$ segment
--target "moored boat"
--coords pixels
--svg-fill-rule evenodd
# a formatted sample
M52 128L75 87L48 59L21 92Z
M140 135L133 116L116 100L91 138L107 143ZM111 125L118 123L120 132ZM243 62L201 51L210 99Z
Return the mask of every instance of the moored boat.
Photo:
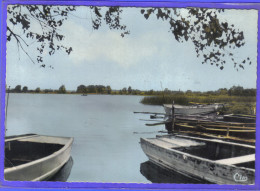
M214 112L219 108L219 104L210 104L206 105L202 104L196 104L188 106L179 105L175 105L174 103L174 114L189 115L205 114ZM171 116L172 114L172 109L173 105L171 104L163 104L164 109L166 113L166 115Z
M223 141L214 139L210 139L180 135L167 135L165 136L158 136L155 138L141 138L141 146L144 152L148 157L150 161L159 166L182 173L187 175L196 177L213 183L222 184L255 184L255 146Z
M192 131L208 133L216 135L223 135L237 137L249 139L255 139L256 128L256 124L254 123L246 123L232 122L218 121L198 120L191 120L176 118L174 126L174 130L177 131Z
M28 134L30 135L25 135L10 137L5 137L5 163L4 176L5 180L12 181L37 181L48 180L57 173L70 158L71 149L73 141L73 138L67 137L43 136L45 135Z
M156 165L150 161L146 161L146 162L140 164L140 171L141 173L145 178L153 183L175 183L173 184L179 183L177 184L183 183L198 184L207 184L210 182L200 179L189 176L184 175L175 171L170 170L165 168L161 168L160 166Z
M245 115L239 114L241 115L237 114L236 115L234 114L230 114L228 115L224 115L223 118L224 121L232 122L236 122L251 123L255 123L256 121L256 115Z

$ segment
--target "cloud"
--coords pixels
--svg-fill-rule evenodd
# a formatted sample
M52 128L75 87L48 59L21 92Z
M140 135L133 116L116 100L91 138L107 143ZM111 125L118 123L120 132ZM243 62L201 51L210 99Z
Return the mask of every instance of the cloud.
M102 29L93 32L86 28L73 22L68 22L64 29L66 38L65 43L68 45L73 47L73 51L70 56L74 63L78 64L85 62L90 63L99 60L105 60L116 63L123 67L128 67L136 64L142 61L146 58L154 56L158 51L157 47L153 41L154 35L149 34L148 36L144 34L136 38L129 36L122 38L119 31L102 31Z

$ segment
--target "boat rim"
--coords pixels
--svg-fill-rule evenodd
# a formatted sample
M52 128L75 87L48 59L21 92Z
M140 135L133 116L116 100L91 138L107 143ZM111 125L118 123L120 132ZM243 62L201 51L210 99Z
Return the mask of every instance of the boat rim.
M74 139L71 137L63 137L68 139L67 143L65 144L64 145L62 148L55 152L47 156L30 162L20 165L4 169L4 173L8 173L18 169L20 169L33 165L31 164L36 164L42 162L51 158L55 157L64 151L72 145ZM54 136L48 136L51 137L56 137ZM45 135L40 135L43 136ZM40 136L39 134L38 136Z
M213 163L218 165L227 166L237 167L237 166L230 164L225 164L219 163L216 161L205 158L204 158L194 155L181 151L180 151L173 148L161 147L159 148L162 148L170 152L175 152L179 154L183 155L183 157L189 157L197 159L208 162ZM155 146L158 147L160 147L159 146L155 144L150 142L149 139L145 138L141 138L141 140L143 140L150 144ZM239 167L240 169L244 169L249 170L253 172L255 172L255 169L248 168L244 167ZM247 145L245 146L249 146L251 145ZM155 137L154 139L156 139ZM222 143L221 141L220 143Z

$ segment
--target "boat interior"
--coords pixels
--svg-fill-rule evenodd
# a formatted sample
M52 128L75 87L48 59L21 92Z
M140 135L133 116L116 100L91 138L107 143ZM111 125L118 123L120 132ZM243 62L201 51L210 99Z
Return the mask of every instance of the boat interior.
M221 164L232 165L254 169L255 167L255 147L248 145L234 144L217 140L198 138L192 139L194 138L182 137L169 136L167 137L157 137L156 140L157 140L155 144L159 144L161 146L165 147L190 154L196 156L210 160L214 161Z
M40 143L34 142L30 142L14 140L15 141L10 141L5 143L5 163L4 161L5 168L8 168L20 165L48 156L61 149L64 145L60 144Z

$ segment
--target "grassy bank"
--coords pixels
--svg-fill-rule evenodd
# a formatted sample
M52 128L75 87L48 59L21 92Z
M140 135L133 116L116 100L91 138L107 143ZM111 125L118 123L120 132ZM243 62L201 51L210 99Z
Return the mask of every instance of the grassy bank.
M141 103L146 104L153 105L172 104L174 100L175 105L176 104L185 105L189 105L190 102L209 104L212 103L223 103L227 104L224 109L220 111L224 114L234 113L232 114L254 114L255 110L256 101L256 97L254 96L239 96L217 95L206 96L200 95L176 95L172 94L174 95L157 96L153 96L145 97L141 100Z

